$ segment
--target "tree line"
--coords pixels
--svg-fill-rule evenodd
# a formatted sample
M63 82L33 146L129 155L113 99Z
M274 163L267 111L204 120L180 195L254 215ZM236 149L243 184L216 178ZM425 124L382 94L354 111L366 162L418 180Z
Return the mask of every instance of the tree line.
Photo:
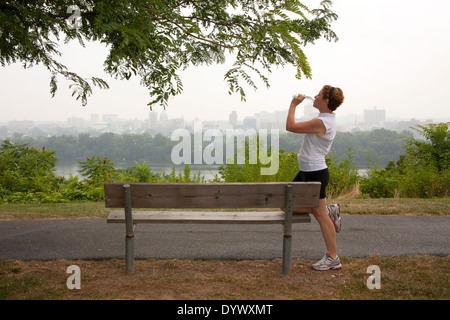
M44 147L33 147L5 140L0 147L0 203L24 203L78 201L99 201L104 198L103 184L107 182L173 182L178 183L195 182L266 182L291 181L298 170L297 152L288 152L280 148L276 156L279 160L279 170L270 175L261 175L261 169L265 164L259 159L255 164L250 157L251 144L246 144L245 160L242 164L235 161L219 166L219 174L214 179L207 181L199 174L192 176L189 165L185 165L184 171L176 175L174 166L171 173L162 175L152 171L145 161L127 169L117 169L110 158L94 155L79 161L81 168L80 173L85 179L80 180L78 176L62 177L54 173L57 160L55 150ZM330 171L330 181L327 191L330 196L335 197L351 194L360 197L447 197L450 180L450 142L449 123L440 123L414 128L424 138L419 140L412 137L403 138L402 152L396 161L391 159L383 169L370 157L368 161L369 168L366 176L359 175L355 162L355 153L348 145L345 151L347 156L339 161L333 154L325 158ZM118 137L110 134L110 140ZM157 139L165 139L162 135Z
M82 133L77 136L67 135L34 138L17 135L13 136L10 141L19 144L25 144L30 147L36 146L54 150L57 158L61 160L83 160L94 155L105 157L117 162L125 161L130 162L136 161L140 163L144 162L152 164L171 164L171 151L179 141L172 141L170 137L160 134L152 135L147 133L141 134L123 134L105 133L98 136L92 136L88 133ZM359 168L366 168L369 160L376 161L378 165L384 166L391 161L397 161L405 144L404 138L412 138L412 133L407 131L400 133L384 129L377 129L372 131L351 133L338 131L330 153L336 160L343 161L347 156L347 149L351 148L353 155L353 162ZM287 153L298 152L301 145L303 136L291 133L279 133L279 148ZM210 142L204 142L204 147ZM226 159L222 159L224 164Z

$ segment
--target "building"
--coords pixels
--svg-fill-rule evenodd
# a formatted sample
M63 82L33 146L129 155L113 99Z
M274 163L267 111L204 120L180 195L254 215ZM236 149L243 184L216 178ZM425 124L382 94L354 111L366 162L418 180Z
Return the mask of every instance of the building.
M155 111L150 111L149 114L149 123L148 128L151 129L156 129L158 121L158 113Z
M83 118L75 117L69 117L71 118L67 118L67 123L68 125L76 128L80 128L84 127L85 123Z
M229 116L229 124L233 125L233 126L237 125L237 120L238 120L237 116L237 112L236 111L232 111Z
M374 109L370 110L364 110L364 122L367 124L379 124L382 122L386 121L386 110L383 109L379 110L375 107Z
M254 117L245 117L243 121L243 127L246 128L251 128L256 130L257 128L257 119Z

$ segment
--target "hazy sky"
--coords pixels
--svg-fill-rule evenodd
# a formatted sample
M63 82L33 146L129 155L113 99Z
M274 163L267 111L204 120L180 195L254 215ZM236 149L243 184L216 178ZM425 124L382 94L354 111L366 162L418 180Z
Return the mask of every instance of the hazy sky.
M399 117L407 119L449 118L450 94L450 25L448 18L450 11L450 0L335 0L333 10L340 18L331 25L339 38L338 42L329 42L322 40L304 49L312 68L313 79L296 80L294 67L275 69L269 77L271 86L268 90L261 82L257 91L247 87L247 102L240 102L240 95L228 95L228 88L223 76L232 63L231 59L224 65L191 68L181 73L184 89L182 94L171 99L167 111L169 118L184 116L185 120L200 119L216 120L227 119L230 111L237 110L239 120L260 111L287 110L293 93L315 95L323 85L328 84L342 88L346 98L344 103L337 111L337 115L362 114L364 109L386 109L388 118ZM85 107L73 98L66 82L60 78L57 95L52 99L49 90L50 75L41 65L24 71L19 64L11 65L0 69L0 121L19 120L65 120L69 117L89 118L91 114L116 114L125 119L147 118L149 111L147 104L150 99L145 88L140 85L137 78L127 81L114 80L103 72L103 63L107 52L103 45L92 43L83 48L75 41L60 48L63 53L62 62L84 77L95 76L104 78L110 85L109 91L95 88ZM317 7L319 0L302 1L311 8ZM157 105L153 110L162 111Z

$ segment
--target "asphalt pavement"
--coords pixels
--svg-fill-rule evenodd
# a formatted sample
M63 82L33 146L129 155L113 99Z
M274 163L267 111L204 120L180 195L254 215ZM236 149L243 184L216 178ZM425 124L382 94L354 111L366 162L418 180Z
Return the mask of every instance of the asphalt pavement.
M162 259L273 259L282 257L282 248L283 230L281 225L252 225L138 224L135 230L135 256L139 259L153 258ZM108 224L105 219L71 219L63 220L0 221L0 260L23 260L94 259L125 258L125 224ZM337 234L338 255L357 258L378 255L383 256L425 254L445 256L450 254L450 216L402 216L342 215L343 226L341 232ZM312 223L293 224L292 259L320 259L326 250L318 224L312 217Z

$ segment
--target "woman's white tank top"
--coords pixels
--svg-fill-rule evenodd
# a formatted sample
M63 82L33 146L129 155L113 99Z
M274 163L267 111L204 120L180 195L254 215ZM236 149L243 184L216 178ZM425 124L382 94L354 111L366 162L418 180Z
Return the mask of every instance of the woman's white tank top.
M331 149L332 142L335 137L336 133L335 114L324 113L320 113L318 117L324 124L327 132L321 137L317 136L315 133L305 134L298 156L299 169L302 171L318 171L327 168L325 157Z

